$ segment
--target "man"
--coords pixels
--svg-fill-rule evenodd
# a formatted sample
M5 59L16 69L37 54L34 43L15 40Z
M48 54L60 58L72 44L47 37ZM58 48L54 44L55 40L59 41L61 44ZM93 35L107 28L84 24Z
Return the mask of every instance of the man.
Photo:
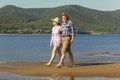
M63 22L61 26L62 36L62 55L60 61L56 66L59 67L61 67L61 65L63 62L66 55L66 51L69 55L69 57L71 65L72 67L74 64L73 55L71 51L71 45L74 41L75 30L74 27L73 23L69 20L69 16L67 14L63 13L62 12L61 17Z

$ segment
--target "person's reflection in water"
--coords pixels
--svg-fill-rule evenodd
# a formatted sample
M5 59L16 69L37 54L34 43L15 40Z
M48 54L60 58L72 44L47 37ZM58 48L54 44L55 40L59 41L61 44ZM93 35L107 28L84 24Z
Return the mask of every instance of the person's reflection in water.
M72 76L71 75L70 80L74 80L74 76Z
M64 76L56 75L52 75L50 78L50 80L66 80L62 77ZM75 76L71 76L70 75L69 80L75 80L74 77Z
M62 76L56 75L52 75L50 78L50 80L63 80Z

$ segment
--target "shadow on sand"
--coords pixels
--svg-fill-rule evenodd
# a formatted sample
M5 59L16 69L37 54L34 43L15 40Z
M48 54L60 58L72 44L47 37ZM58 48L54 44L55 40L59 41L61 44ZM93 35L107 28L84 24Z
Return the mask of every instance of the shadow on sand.
M76 63L75 65L76 67L83 66L89 66L100 65L104 65L115 64L113 63Z

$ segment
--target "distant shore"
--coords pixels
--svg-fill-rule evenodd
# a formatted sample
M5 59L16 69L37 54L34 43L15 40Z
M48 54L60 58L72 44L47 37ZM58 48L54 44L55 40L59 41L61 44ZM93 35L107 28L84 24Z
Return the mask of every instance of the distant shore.
M64 67L63 65L61 68L57 68L55 65L57 64L55 64L50 67L51 66L47 66L43 65L46 63L44 62L7 62L5 63L0 63L0 72L2 72L14 74L29 76L50 76L56 74L63 76L67 76L82 77L109 77L111 78L116 77L120 77L120 65L119 61L118 63L102 63L86 62L76 62L74 67L70 67L66 62Z

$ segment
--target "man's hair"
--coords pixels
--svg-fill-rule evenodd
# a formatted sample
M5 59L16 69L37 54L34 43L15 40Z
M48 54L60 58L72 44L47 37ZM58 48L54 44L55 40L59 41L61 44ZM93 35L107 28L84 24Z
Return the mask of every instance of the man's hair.
M66 20L69 20L69 16L65 13L61 13L61 19L63 15L64 16L68 19Z

